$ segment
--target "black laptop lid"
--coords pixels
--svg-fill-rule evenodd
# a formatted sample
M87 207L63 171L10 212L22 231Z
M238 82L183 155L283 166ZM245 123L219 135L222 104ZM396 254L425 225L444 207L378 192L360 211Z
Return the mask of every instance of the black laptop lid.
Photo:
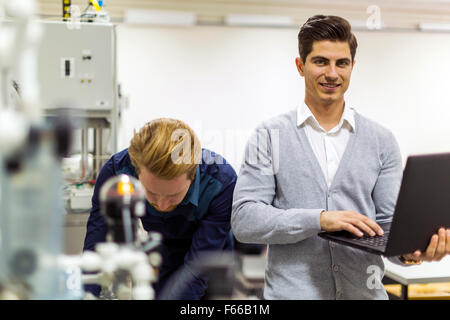
M408 157L403 176L402 184L400 189L385 255L389 256L411 253L418 249L424 252L428 245L432 235L438 231L439 227L450 228L450 153L443 154L435 154L412 156Z

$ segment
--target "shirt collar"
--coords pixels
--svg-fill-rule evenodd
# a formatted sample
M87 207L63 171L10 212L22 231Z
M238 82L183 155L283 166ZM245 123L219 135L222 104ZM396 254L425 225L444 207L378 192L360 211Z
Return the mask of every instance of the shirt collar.
M300 126L304 124L307 120L311 118L312 120L316 125L320 127L319 123L318 122L305 102L301 102L297 109L297 126ZM350 107L348 107L344 105L344 110L341 118L339 123L337 127L340 128L343 124L345 120L350 126L351 130L355 132L355 126L354 109Z
M195 177L190 186L186 195L181 203L182 205L186 205L189 202L193 204L194 206L198 207L199 198L200 186L200 168L198 165L196 172Z
M341 121L342 122L345 120L350 126L352 131L355 132L356 130L355 122L354 109L350 107L348 107L344 105L344 109Z

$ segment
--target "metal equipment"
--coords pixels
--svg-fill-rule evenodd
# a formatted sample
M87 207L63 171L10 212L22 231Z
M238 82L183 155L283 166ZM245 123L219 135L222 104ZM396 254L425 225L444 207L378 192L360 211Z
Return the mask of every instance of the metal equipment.
M157 270L162 262L161 257L157 250L161 242L161 236L158 232L144 235L138 233L138 219L145 214L145 192L140 182L136 178L126 175L121 175L110 178L102 187L100 193L101 210L106 219L108 226L107 242L97 244L94 252L87 251L76 257L62 257L61 265L67 267L76 265L86 272L92 272L83 276L83 284L98 284L102 286L101 299L128 299L145 300L154 299L154 291L150 283L157 281Z

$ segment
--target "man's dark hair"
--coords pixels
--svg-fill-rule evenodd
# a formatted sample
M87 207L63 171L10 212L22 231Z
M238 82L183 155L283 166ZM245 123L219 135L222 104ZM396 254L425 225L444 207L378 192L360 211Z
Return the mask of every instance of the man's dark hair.
M341 17L329 15L328 16L322 15L316 15L309 18L301 28L298 35L299 49L299 53L302 60L306 63L306 58L311 51L314 41L320 41L325 40L332 41L347 42L349 45L353 62L355 56L357 45L357 41L355 36L352 32L350 23Z

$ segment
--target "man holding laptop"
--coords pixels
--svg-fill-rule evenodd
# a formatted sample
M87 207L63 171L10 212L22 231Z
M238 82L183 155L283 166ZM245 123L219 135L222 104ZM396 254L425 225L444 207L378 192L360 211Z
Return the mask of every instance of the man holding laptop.
M365 234L371 237L384 235L379 223L391 222L402 178L402 163L398 144L390 131L361 115L345 103L344 94L349 86L357 45L356 39L348 22L340 17L318 15L308 19L298 34L300 57L295 59L298 71L305 80L305 98L297 109L264 122L248 142L245 159L240 171L234 194L231 224L235 236L240 242L268 244L264 297L268 299L386 299L387 295L380 278L378 285L367 288L368 268L375 265L384 271L384 265L380 256L318 237L319 233L345 230L360 238ZM416 251L389 259L397 263L412 264L441 259L450 252L450 229L441 228L431 239L425 252Z

